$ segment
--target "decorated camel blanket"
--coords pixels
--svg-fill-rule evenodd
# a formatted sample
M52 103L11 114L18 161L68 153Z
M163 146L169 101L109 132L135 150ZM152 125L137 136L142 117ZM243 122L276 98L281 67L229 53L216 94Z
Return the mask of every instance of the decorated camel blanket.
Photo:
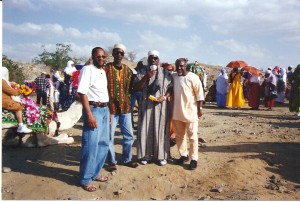
M23 123L27 125L27 127L33 130L34 131L46 131L47 129L47 119L51 118L51 113L50 115L46 106L37 106L35 102L29 97L23 97L21 100L24 107L23 114ZM2 124L6 124L17 125L18 123L15 116L14 112L2 108Z

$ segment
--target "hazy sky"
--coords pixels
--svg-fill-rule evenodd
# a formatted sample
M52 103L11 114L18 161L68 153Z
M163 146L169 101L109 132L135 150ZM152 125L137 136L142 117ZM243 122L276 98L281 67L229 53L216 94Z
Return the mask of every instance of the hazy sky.
M159 50L161 61L173 63L178 57L186 57L192 62L196 60L203 63L226 66L231 60L245 60L250 65L260 68L273 67L277 65L284 67L291 65L295 67L300 63L300 0L189 0L43 0L3 0L3 20L2 24L3 44L3 54L16 61L30 61L43 51L41 46L45 44L46 50L51 52L55 50L57 43L71 44L72 50L72 56L81 57L89 57L93 47L100 46L104 48L111 47L116 43L121 42L127 47L127 51L133 51L137 53L136 61L147 55L148 51L154 49Z

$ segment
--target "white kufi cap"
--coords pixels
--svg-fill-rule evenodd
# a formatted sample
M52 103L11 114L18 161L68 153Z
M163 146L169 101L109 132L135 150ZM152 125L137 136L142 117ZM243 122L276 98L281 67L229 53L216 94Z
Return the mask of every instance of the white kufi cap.
M148 57L152 55L155 56L159 57L159 52L156 50L152 50L148 52Z
M121 49L125 52L126 51L126 47L122 44L118 43L119 44L115 44L113 48L114 49Z
M271 74L271 71L267 69L266 71L265 69L265 74Z

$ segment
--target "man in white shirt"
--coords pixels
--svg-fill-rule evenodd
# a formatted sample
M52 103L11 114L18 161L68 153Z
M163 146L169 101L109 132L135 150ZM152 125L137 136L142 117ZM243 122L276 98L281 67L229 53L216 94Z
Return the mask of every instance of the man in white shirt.
M198 76L191 72L187 71L186 67L187 65L187 58L178 58L175 63L177 73L173 73L174 89L174 96L173 115L172 119L173 123L174 131L176 135L176 143L181 157L175 162L179 165L181 165L190 158L191 160L189 166L189 170L194 170L197 168L198 154L198 118L202 116L202 106L204 99L203 87L201 82ZM188 137L190 145L188 152L187 141Z
M84 66L80 73L78 91L83 107L83 123L82 144L82 148L80 164L80 183L84 190L91 192L97 189L92 183L92 181L107 181L108 178L100 175L100 172L104 165L109 147L109 112L108 103L109 99L108 94L106 73L103 68L106 56L103 48L95 47L92 51L93 64Z

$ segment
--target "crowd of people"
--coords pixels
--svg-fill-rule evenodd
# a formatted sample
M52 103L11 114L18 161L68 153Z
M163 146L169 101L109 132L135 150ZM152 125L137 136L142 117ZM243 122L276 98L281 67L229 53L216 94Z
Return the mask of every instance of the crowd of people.
M251 73L234 67L227 76L226 68L221 68L219 76L215 79L216 87L216 103L218 107L223 108L240 109L245 106L246 101L248 101L248 105L251 110L259 110L261 98L263 98L266 110L273 110L276 102L279 105L283 105L285 99L289 101L289 108L291 112L296 112L296 116L300 116L299 101L299 70L300 66L298 65L293 72L293 66L288 66L288 71L284 68L277 67L265 69L264 74Z
M106 64L107 53L100 47L93 48L91 52L91 60L79 69L75 65L73 61L68 61L63 73L58 71L54 72L52 77L44 71L34 81L36 86L37 104L46 105L53 111L66 111L74 101L77 94L83 107L82 116L83 121L82 138L82 146L80 162L80 183L84 190L92 192L97 190L92 181L106 182L109 178L100 174L106 162L110 171L115 171L120 164L133 168L150 163L155 163L160 166L165 166L170 158L170 145L176 143L180 157L174 163L180 166L189 161L188 169L193 170L197 169L198 155L198 120L203 114L202 108L204 103L205 97L204 87L198 75L189 70L187 58L178 58L175 62L175 68L169 64L161 65L160 60L160 53L156 50L150 50L147 54L147 61L138 61L136 69L131 68L122 62L127 48L122 44L115 44L112 51L113 61ZM216 106L222 108L230 108L235 110L243 108L247 101L251 110L259 110L261 97L263 97L266 110L272 110L275 103L283 104L286 98L289 102L289 109L300 117L300 64L293 70L291 66L286 70L277 66L273 69L269 68L263 74L254 74L234 67L227 76L226 68L221 68L220 73L215 81L216 91ZM19 93L11 89L6 78L2 78L2 107L10 110L14 110L19 123L18 132L27 133L32 131L22 124L22 105L11 98ZM134 138L133 110L137 101L138 105L137 138L137 159L132 158L132 149ZM116 158L114 141L116 128L119 124L122 137L122 156L120 160Z

